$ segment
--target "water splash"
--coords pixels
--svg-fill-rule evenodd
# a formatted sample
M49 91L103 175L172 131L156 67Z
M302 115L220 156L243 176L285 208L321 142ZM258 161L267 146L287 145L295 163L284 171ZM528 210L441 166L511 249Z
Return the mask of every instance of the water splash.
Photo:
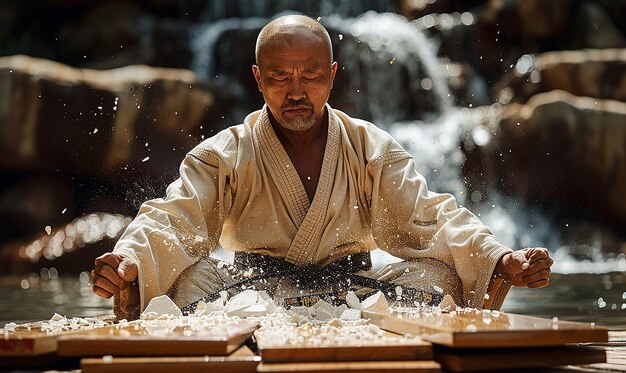
M433 118L453 107L453 97L449 91L445 76L436 56L436 47L426 37L417 25L396 14L369 12L354 18L345 18L330 15L321 21L329 31L334 43L335 56L340 66L331 100L338 107L352 115L374 121L380 125L387 125L396 121L423 117L430 114ZM237 98L238 114L242 116L248 112L256 109L260 98L257 91L253 89L254 83L249 69L254 60L253 52L257 34L270 18L255 17L251 18L233 18L207 23L198 28L191 41L193 55L192 70L201 77L223 85Z
M423 98L423 91L432 91L435 108L442 114L452 108L453 100L440 64L436 56L436 47L417 26L398 14L390 13L378 13L371 11L358 17L349 19L333 16L327 19L326 26L337 31L342 35L350 35L369 48L342 47L339 43L337 60L343 64L352 76L370 78L349 80L354 92L360 87L367 87L362 99L373 114L373 118L388 124L395 113L404 112L407 108L419 103L413 102L414 96Z

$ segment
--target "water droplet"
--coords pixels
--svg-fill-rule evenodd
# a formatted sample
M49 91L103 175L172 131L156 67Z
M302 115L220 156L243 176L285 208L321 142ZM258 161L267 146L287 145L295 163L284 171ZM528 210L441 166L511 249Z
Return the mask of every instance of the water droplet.
M51 228L50 226L46 226L45 229L46 232L49 236L51 233Z
M144 162L148 161L150 157L146 157L141 161Z

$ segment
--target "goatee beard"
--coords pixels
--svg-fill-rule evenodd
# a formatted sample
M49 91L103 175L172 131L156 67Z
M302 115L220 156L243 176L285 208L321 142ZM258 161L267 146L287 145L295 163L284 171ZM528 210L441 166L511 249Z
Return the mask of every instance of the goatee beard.
M294 119L287 119L283 118L283 122L280 124L286 129L294 131L304 131L309 129L313 127L317 122L317 116L313 115L308 118L302 117L298 117Z

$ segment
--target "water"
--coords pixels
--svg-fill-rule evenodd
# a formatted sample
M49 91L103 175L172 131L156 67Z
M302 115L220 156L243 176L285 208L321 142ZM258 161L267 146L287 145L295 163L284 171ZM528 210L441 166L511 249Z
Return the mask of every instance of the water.
M43 320L48 320L56 313L70 317L91 317L101 315L112 314L112 300L106 300L95 295L92 291L87 272L83 272L80 277L62 276L58 277L53 274L51 278L43 279L39 276L33 275L26 277L0 277L0 327L9 322L22 323Z
M557 317L561 320L584 322L592 322L615 329L626 329L626 274L619 272L606 274L555 274L549 287L541 289L514 288L505 302L503 311L549 318ZM93 294L84 274L81 278L67 277L45 280L33 276L25 278L15 277L0 278L0 327L10 322L20 323L50 319L56 313L69 317L88 317L112 314L112 301L103 299Z

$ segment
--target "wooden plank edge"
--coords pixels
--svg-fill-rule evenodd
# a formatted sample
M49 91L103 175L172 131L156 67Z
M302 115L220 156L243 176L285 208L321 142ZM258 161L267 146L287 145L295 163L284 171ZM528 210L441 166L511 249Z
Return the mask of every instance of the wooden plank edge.
M370 361L374 360L381 361L406 360L432 360L433 356L433 349L431 343L426 343L423 345L383 345L378 346L314 347L296 347L290 348L278 347L264 348L260 347L259 351L264 362L272 363L277 362L303 362L326 361Z
M259 356L240 356L234 357L230 356L220 357L211 356L181 357L114 357L107 356L100 358L85 358L81 360L81 368L83 373L96 373L116 371L134 372L170 373L223 371L224 372L241 373L256 372L261 359Z
M441 366L436 362L429 359L424 361L370 361L348 362L308 362L286 363L271 363L261 362L257 368L257 371L262 373L279 372L294 372L305 373L328 372L340 372L359 373L384 372L391 373L395 372L402 373L416 372L423 373L437 373L441 372Z

